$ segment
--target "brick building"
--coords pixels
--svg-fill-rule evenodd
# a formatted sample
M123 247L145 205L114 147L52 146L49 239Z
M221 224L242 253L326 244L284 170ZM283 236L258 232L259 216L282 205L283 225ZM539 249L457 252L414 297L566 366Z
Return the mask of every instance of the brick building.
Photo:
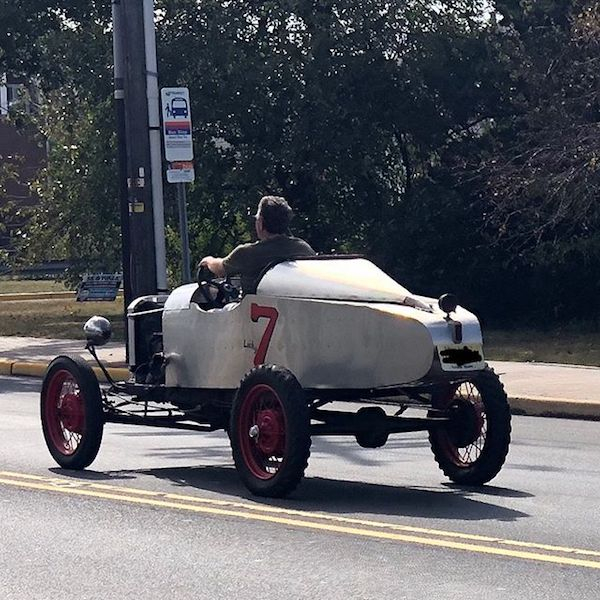
M28 184L34 179L44 163L46 156L46 148L36 140L32 131L15 125L8 117L18 109L30 112L34 109L29 99L32 95L29 87L6 77L0 77L0 185L0 248L13 252L13 233L24 224L24 217L19 214L19 208L34 205L38 200L30 192ZM15 177L5 175L15 172Z

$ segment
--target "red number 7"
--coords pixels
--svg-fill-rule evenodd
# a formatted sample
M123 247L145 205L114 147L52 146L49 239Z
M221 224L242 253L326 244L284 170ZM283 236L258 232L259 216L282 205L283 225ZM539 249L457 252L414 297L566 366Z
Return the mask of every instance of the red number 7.
M253 303L251 306L251 321L256 322L261 318L267 318L269 321L265 329L254 358L254 365L257 366L263 364L278 316L278 312L274 307L262 306Z

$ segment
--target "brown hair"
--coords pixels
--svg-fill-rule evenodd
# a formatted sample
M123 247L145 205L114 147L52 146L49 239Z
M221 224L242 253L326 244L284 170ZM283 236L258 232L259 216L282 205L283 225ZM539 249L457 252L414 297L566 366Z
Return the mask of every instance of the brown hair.
M269 233L278 234L282 234L287 232L293 215L293 211L286 200L280 196L263 196L260 201L258 207L257 216L261 216L263 219L264 226Z

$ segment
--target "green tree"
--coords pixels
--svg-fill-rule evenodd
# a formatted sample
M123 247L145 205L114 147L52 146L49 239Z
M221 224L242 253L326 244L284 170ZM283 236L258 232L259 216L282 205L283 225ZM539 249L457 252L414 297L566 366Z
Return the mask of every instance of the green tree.
M516 299L503 291L524 275L533 294L542 271L533 269L555 256L536 243L532 260L523 259L522 233L535 229L535 200L519 205L520 218L509 218L516 201L546 181L543 169L531 166L533 186L512 186L519 169L509 170L520 146L533 156L544 139L551 140L553 119L562 118L559 98L571 89L585 90L589 83L569 61L579 53L591 55L593 12L574 21L574 8L557 2L497 2L498 14L484 1L390 3L383 0L274 0L259 3L242 0L159 0L156 4L160 85L186 85L191 89L197 178L188 195L193 256L221 254L252 233L245 214L263 193L282 193L290 199L298 214L293 227L320 251L363 251L415 289L424 292L460 291L469 305L508 315L521 310ZM15 21L26 45L35 39L30 60L12 58L13 68L31 66L30 74L39 75L47 105L38 120L40 130L51 142L50 162L37 187L43 203L26 240L30 258L53 254L71 258L77 271L93 265L110 269L119 262L119 245L111 91L111 50L109 5L77 1L59 9L30 0L28 13ZM176 275L178 256L176 202L169 186L166 195L168 253L171 272ZM548 229L548 213L538 209L543 241L565 238L567 221ZM551 63L557 78L551 86L543 77ZM571 258L565 244L562 255L565 266ZM568 41L570 55L562 57L560 51ZM592 236L585 252L593 253ZM563 198L573 196L567 185Z
M393 263L386 245L402 232L403 213L407 198L422 181L452 135L467 135L472 126L502 104L501 67L493 63L494 48L485 40L491 27L481 16L482 2L390 4L379 0L302 2L283 0L265 3L239 2L203 2L201 10L192 2L166 2L158 31L162 73L170 73L169 83L188 84L192 89L199 180L192 194L192 218L219 224L220 214L237 235L239 216L262 192L280 192L288 196L301 215L295 226L321 250L362 250ZM231 237L203 237L226 249L232 241Z
M79 273L90 270L119 268L120 260L119 210L116 198L114 124L111 98L112 86L112 46L109 28L110 20L110 5L103 2L73 2L67 5L29 0L16 7L4 6L2 14L13 14L10 30L0 32L0 65L11 74L35 80L41 91L41 105L32 115L21 115L20 119L29 127L33 125L41 139L48 142L49 150L47 165L34 184L39 203L22 237L18 262L43 261L49 259L68 259L72 266L70 277L75 282Z
M498 33L514 40L511 71L515 91L509 113L496 121L473 151L463 156L460 178L483 199L488 233L502 256L502 268L513 274L512 281L519 281L520 295L530 314L547 323L556 318L598 318L597 304L600 282L593 274L600 271L600 211L597 200L600 181L600 142L597 134L600 117L599 79L597 65L600 48L600 4L594 1L548 2L496 2L502 17Z
M119 210L115 172L115 146L112 128L112 103L109 99L102 104L84 102L73 93L64 89L50 94L48 103L40 116L44 121L51 141L47 167L41 172L35 187L40 202L28 228L23 247L28 260L68 259L71 265L70 278L74 283L81 272L117 269L120 264L120 247Z

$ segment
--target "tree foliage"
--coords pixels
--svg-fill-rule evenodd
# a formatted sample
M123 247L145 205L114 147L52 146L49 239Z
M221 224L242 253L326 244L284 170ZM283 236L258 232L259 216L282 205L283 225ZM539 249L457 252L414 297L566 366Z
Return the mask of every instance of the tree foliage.
M117 268L120 262L118 215L118 204L116 199L114 125L110 96L112 87L112 47L108 26L110 22L110 7L102 2L73 2L67 5L29 0L19 7L8 36L2 39L0 58L5 68L14 75L36 80L41 92L41 105L31 114L20 114L17 119L29 127L33 125L41 139L48 142L49 152L46 165L33 185L39 203L23 236L17 262L36 262L52 259L68 259L72 267L69 277L75 281L79 273L96 269Z
M475 2L452 3L451 8L419 2L391 4L380 0L303 2L283 0L265 3L243 2L204 2L200 11L194 2L166 2L159 28L161 72L170 74L169 83L191 84L200 182L194 193L194 207L216 223L225 205L231 219L267 191L286 194L301 215L300 229L320 250L355 249L373 253L388 263L393 261L386 248L389 238L399 234L406 200L427 174L451 132L462 133L501 103L500 69L482 59L494 50L486 41L486 24L479 18L482 4ZM179 32L174 41L171 35L176 24ZM186 48L186 60L181 60L181 48Z
M527 3L518 11L514 2L499 3L511 27L519 34L521 62L514 75L519 81L521 97L510 120L498 124L492 151L484 155L479 170L493 196L494 217L501 234L512 240L517 248L529 248L578 237L587 237L597 230L599 213L597 199L600 180L600 143L598 133L600 110L598 63L600 44L600 5L594 1Z
M364 0L202 0L156 0L156 17L160 86L188 85L192 100L197 180L188 194L193 256L222 253L252 234L245 215L263 193L282 193L298 212L293 228L321 252L356 251L365 253L418 292L458 291L466 303L487 315L508 318L523 313L523 302L538 309L537 319L565 313L592 318L598 312L571 299L567 291L576 287L587 301L600 290L587 272L600 266L598 215L598 100L597 61L600 20L598 1L466 0L447 2ZM37 186L42 201L26 242L30 259L54 253L71 259L77 271L92 265L111 267L119 262L118 210L116 200L111 78L110 6L103 2L72 2L67 5L27 0L8 30L0 26L0 66L38 77L45 94L45 109L36 119L52 146L49 163ZM166 191L168 257L173 274L178 262L176 205L171 188Z
M30 260L41 261L51 258L68 259L71 265L71 279L80 273L118 267L120 260L120 233L118 220L119 210L115 173L115 142L112 127L112 104L109 99L102 104L91 104L79 98L73 93L64 89L52 93L41 117L45 123L44 131L48 131L51 141L47 167L40 174L36 186L40 202L30 224L24 249Z
M460 165L461 177L475 184L478 193L486 198L486 222L497 247L503 250L505 268L513 273L513 281L522 281L521 295L539 319L547 321L564 316L598 318L597 301L600 285L594 274L600 271L600 208L597 201L600 181L600 106L598 65L600 46L600 3L587 0L548 2L497 2L503 18L500 33L515 40L511 70L515 91L509 116L497 121L486 137L472 149L466 161Z

